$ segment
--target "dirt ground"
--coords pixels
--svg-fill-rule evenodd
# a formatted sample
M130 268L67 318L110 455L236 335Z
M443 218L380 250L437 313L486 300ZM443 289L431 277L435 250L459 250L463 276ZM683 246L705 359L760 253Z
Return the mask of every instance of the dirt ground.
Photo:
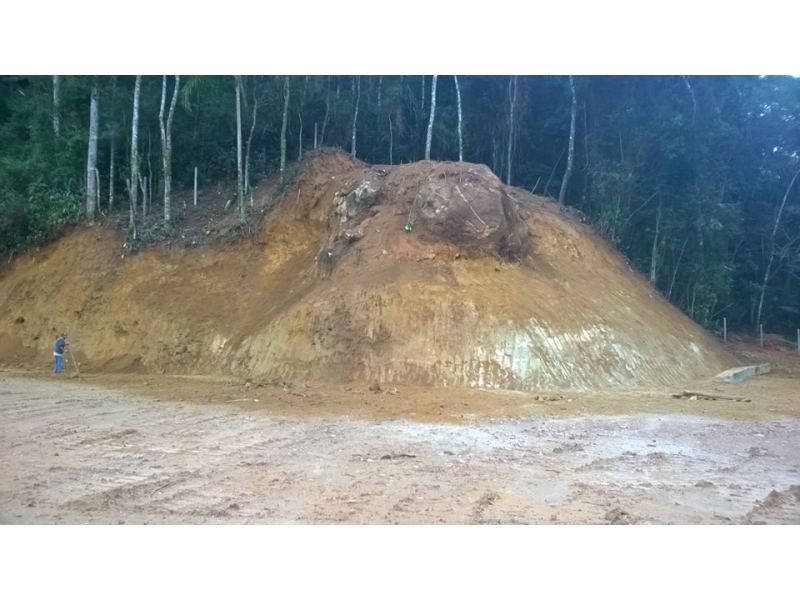
M800 358L783 351L777 371L733 387L699 380L686 388L735 394L751 402L674 399L669 389L544 396L509 392L389 387L377 392L353 387L249 382L225 378L98 374L69 379L21 371L0 372L0 449L4 465L0 486L0 520L5 523L399 523L403 524L468 523L757 523L784 524L800 522ZM769 352L748 350L753 358L769 358Z

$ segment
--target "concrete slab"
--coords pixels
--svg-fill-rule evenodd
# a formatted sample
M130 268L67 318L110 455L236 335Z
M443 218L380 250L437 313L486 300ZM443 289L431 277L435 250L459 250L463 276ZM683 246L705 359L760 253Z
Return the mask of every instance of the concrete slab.
M754 376L770 373L772 366L769 362L757 365L745 366L729 369L717 375L713 380L717 382L730 383L740 383Z

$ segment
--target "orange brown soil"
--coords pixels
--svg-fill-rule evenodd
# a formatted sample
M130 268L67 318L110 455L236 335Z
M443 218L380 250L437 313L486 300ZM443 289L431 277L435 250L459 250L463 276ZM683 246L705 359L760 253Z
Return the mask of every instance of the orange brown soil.
M38 252L17 258L0 276L0 361L12 366L49 361L56 331L68 329L75 356L85 373L137 373L228 376L299 383L362 384L376 381L389 386L425 386L577 393L596 389L667 385L707 377L737 363L713 338L659 296L603 238L549 201L503 185L483 165L420 162L396 167L367 166L340 152L316 155L265 218L257 235L235 243L213 243L199 247L160 246L129 256L119 233L102 226L80 228Z

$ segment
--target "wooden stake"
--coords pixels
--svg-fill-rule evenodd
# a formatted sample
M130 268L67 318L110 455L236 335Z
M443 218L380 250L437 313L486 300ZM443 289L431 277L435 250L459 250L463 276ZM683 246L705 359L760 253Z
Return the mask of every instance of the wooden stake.
M73 354L69 345L67 345L67 348L69 352L71 361L72 361L76 371L76 372L79 378L80 374L77 362L75 360Z

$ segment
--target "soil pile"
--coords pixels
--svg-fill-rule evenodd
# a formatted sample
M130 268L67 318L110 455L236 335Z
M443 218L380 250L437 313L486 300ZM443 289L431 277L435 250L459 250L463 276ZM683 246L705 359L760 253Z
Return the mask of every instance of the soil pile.
M186 373L229 373L265 379L374 382L449 385L520 390L582 390L601 387L675 383L717 373L735 363L711 337L658 295L609 243L549 200L503 185L484 165L424 162L398 166L368 166L341 152L322 152L314 156L265 219L258 239L193 248L161 247L126 256L120 235L97 225L77 230L41 251L17 258L0 277L0 361L49 361L56 331L68 329L81 369Z

